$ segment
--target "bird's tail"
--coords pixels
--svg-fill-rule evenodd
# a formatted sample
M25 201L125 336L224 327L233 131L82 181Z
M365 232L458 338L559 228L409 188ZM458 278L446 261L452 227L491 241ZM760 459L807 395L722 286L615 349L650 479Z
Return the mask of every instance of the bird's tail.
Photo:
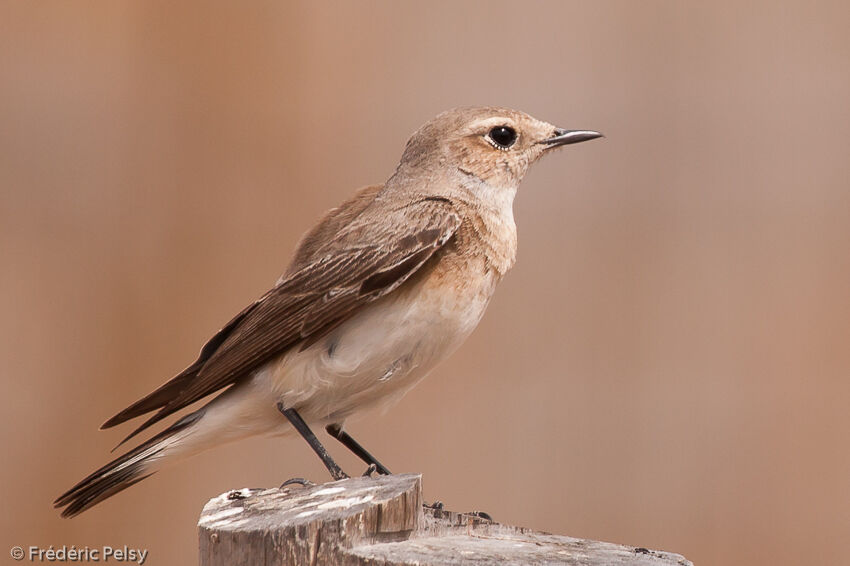
M55 500L54 507L63 509L61 515L68 518L75 516L113 495L148 477L157 471L166 455L170 455L168 449L176 444L184 437L203 414L205 410L201 409L182 418L166 429L134 449L117 458L91 474Z

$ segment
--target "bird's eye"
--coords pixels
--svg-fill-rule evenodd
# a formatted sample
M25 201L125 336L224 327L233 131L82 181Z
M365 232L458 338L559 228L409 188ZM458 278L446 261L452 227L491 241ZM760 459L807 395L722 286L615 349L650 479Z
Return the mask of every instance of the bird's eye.
M498 149L506 150L513 145L517 139L517 133L513 128L506 126L498 126L491 129L488 133L487 137L488 141Z

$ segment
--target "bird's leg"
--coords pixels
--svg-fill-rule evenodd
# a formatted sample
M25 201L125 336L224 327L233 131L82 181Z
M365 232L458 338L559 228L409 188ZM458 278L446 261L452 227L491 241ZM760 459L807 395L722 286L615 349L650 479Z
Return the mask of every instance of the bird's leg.
M325 427L328 434L338 440L352 452L362 460L371 466L374 465L377 472L383 475L390 475L391 472L347 433L342 428L340 424L331 424Z
M283 404L278 401L277 406L278 410L284 415L307 442L320 458L330 473L334 480L348 479L349 476L338 466L318 439L294 408L284 408Z

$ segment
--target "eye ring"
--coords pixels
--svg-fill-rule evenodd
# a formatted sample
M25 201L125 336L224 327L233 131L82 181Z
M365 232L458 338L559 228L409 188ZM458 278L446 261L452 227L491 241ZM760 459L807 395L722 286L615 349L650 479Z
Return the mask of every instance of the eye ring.
M517 132L510 126L503 125L494 127L489 131L485 137L486 140L497 149L502 150L507 150L515 144L518 138Z

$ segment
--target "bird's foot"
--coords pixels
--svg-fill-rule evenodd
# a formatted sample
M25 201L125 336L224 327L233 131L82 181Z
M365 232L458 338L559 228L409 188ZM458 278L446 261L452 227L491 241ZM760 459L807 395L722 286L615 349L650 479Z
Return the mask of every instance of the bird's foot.
M432 509L437 511L441 511L445 508L444 507L443 503L440 501L436 501L430 504L428 503L423 503L423 507L430 509Z
M299 485L305 488L312 487L316 485L316 484L304 478L299 477L295 477L287 480L282 484L280 485L280 489L291 486L295 485Z
M331 475L334 481L339 481L341 480L350 479L350 476L340 469L336 468L335 470L331 471Z
M373 474L377 472L377 466L373 463L371 463L362 475L362 477L367 477L372 478Z

